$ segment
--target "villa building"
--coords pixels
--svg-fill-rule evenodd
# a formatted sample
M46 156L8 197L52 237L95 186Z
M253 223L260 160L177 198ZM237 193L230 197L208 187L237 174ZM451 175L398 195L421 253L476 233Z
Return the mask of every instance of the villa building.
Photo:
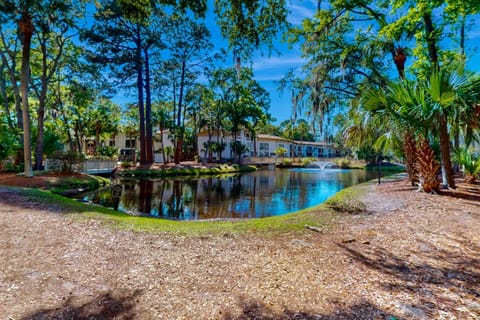
M318 142L296 141L272 135L258 134L254 139L248 132L242 131L237 136L236 141L240 143L245 147L241 158L254 157L278 157L276 151L280 148L287 150L283 157L302 157L325 158L341 156L339 149L332 144L323 142ZM233 155L232 144L233 140L232 136L215 132L209 137L207 132L203 131L198 136L198 147L200 159L207 162L209 158L219 161L223 161L233 159ZM221 153L213 152L210 156L208 153L208 142L215 144L222 144Z

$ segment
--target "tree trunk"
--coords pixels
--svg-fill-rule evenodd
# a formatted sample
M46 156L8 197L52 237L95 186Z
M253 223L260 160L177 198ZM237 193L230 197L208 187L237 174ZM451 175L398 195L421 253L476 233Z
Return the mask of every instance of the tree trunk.
M146 103L145 113L146 137L146 162L151 165L154 161L153 150L154 145L153 140L153 128L151 111L152 107L151 98L150 72L148 49L144 49L145 57L145 81Z
M417 144L413 135L410 131L407 131L403 138L403 147L405 159L405 164L409 177L412 187L418 183L418 171L416 166L417 160Z
M43 153L44 131L44 127L45 109L47 89L47 70L46 51L42 49L43 53L42 60L42 70L41 85L39 97L39 105L37 115L37 134L35 150L35 163L34 170L41 170L43 161Z
M429 145L428 141L424 138L417 149L417 157L416 168L418 172L419 176L419 182L418 186L420 191L430 193L438 191L439 185L437 177L438 168L439 168L437 161L435 159L435 154Z
M436 40L434 30L434 28L431 16L431 12L426 12L423 16L424 23L425 27L426 37L427 46L429 54L429 57L431 61L433 69L434 68L438 68L438 53L436 45Z
M34 29L32 22L32 19L29 13L25 10L22 14L20 21L18 23L22 38L22 59L21 70L20 89L22 100L23 121L24 133L23 137L24 165L24 175L27 177L33 177L31 153L30 121L28 97L30 78L30 55L31 41Z
M181 76L180 80L179 97L178 105L177 122L177 129L182 127L182 129L178 131L176 148L174 158L174 162L178 164L183 160L182 154L183 148L184 132L183 128L182 123L182 117L183 99L185 83L186 66L186 62L182 60Z
M403 48L398 47L394 49L392 53L394 62L396 66L398 72L401 79L405 79L404 78L405 73L404 73L406 58L405 52Z
M35 151L35 161L34 170L42 170L43 160L43 154L44 132L44 123L45 107L44 103L45 101L40 100L37 115L37 133Z
M442 182L442 188L455 188L454 176L452 167L450 149L450 142L449 137L447 120L445 115L441 114L439 121L440 149L441 160Z
M143 77L143 70L142 51L140 37L141 37L139 28L139 26L137 30L136 53L136 58L137 80L138 106L139 114L139 124L140 146L140 164L143 165L147 164L146 151L146 142L145 119L144 92Z
M3 107L5 114L7 118L7 123L10 130L14 130L15 128L13 121L11 117L8 98L6 91L6 80L4 75L5 65L2 58L2 62L0 64L0 93L3 99L2 102Z

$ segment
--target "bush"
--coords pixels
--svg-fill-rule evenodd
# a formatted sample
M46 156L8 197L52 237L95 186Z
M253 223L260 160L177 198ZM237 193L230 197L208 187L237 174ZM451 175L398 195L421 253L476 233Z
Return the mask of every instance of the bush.
M303 158L302 161L302 166L305 167L306 167L314 161L316 160L312 158Z
M463 171L466 182L470 184L474 184L477 178L480 174L480 158L476 158L468 149L464 148L454 150L453 161L457 163L463 167Z
M282 161L282 165L285 166L291 166L292 164L292 160L288 158L284 158Z
M85 157L82 153L71 151L55 151L51 156L51 160L61 162L61 166L56 170L60 170L62 172L69 173L74 172L74 170L75 166L80 164L84 162L85 158Z
M287 150L286 148L282 147L278 147L275 151L276 156L279 157L284 157L288 151Z
M134 167L135 167L135 163L132 161L124 161L120 163L120 167L123 169Z
M351 163L349 159L345 158L341 158L336 161L337 166L340 168L345 169L350 168Z
M97 149L98 153L98 155L102 157L106 157L110 159L114 159L118 158L118 148L110 146L104 146Z

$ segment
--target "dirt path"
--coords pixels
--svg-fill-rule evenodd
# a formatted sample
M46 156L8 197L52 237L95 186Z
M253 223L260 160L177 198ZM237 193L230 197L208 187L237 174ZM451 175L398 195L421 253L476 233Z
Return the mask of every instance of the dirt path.
M15 193L0 188L0 320L13 319L480 319L480 186L469 188L465 185L441 195L428 195L415 192L404 181L370 186L370 191L363 199L369 211L360 215L341 215L327 233L318 233L308 230L300 234L286 234L279 237L229 235L189 238L160 234L147 234L113 229L94 220L80 222L62 213L59 208L51 208L29 202Z

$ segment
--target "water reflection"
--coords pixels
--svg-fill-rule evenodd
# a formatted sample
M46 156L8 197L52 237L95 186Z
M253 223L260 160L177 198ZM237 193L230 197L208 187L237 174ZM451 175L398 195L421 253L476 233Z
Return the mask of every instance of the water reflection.
M109 187L83 197L84 200L112 208L116 207L121 211L136 215L145 215L180 220L201 219L256 218L279 215L299 210L319 204L338 191L346 187L374 178L376 173L360 170L332 170L304 169L278 170L262 170L248 174L195 178L151 180L118 180L113 182L117 189L116 193Z

